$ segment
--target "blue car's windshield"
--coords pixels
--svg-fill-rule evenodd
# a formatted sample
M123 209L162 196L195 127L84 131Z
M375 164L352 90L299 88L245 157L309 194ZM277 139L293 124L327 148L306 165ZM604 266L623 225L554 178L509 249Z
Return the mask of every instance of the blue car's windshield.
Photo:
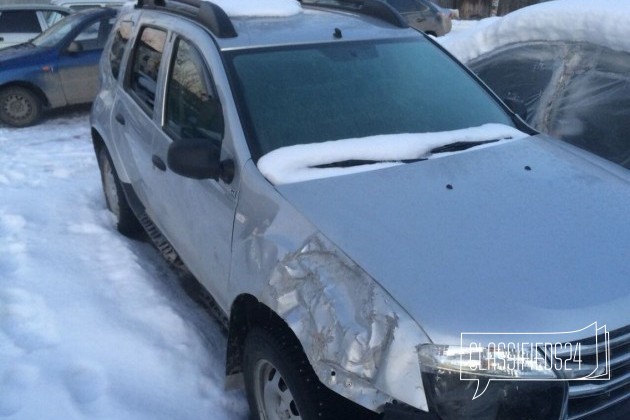
M31 41L32 44L41 47L50 47L54 46L58 43L84 21L81 14L77 15L70 15L61 20L38 36Z

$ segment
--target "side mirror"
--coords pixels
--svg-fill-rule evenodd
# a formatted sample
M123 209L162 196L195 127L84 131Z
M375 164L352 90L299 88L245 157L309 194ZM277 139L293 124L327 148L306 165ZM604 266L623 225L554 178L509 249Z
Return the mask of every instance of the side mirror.
M503 99L504 104L524 121L526 121L528 114L527 108L524 101L517 97L513 96L509 96Z
M66 53L72 55L80 53L83 50L82 45L75 41L72 41L68 46L66 49Z
M187 139L172 142L167 153L167 166L174 172L182 176L195 179L213 179L218 180L221 173L221 166L220 158L221 148L219 143L211 141L207 139Z

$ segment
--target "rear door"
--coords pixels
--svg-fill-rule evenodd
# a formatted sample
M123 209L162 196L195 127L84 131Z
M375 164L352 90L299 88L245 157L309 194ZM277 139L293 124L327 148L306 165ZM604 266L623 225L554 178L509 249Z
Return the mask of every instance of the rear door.
M132 163L129 167L130 181L136 193L146 208L149 215L154 218L154 207L159 205L161 192L152 179L156 174L152 159L152 147L153 141L160 128L155 122L156 114L160 114L160 108L156 106L160 99L157 87L164 71L163 57L168 31L164 28L145 25L142 21L138 23L139 28L131 54L127 62L127 67L125 72L118 77L124 77L122 90L116 95L113 107L111 126L113 137L126 144L124 148L130 152Z

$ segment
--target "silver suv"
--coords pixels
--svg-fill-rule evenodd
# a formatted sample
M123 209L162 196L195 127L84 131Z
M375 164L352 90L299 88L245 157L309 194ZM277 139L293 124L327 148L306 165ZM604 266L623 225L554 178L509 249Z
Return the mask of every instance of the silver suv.
M102 89L93 106L91 125L106 201L122 234L132 234L143 227L167 258L191 271L212 297L219 317L229 332L225 375L231 381L243 378L254 419L348 419L382 415L385 419L466 418L578 418L590 413L627 414L629 389L630 277L630 175L621 167L531 130L465 68L427 37L408 27L403 18L384 2L369 0L239 2L159 1L145 1L121 13L101 61Z

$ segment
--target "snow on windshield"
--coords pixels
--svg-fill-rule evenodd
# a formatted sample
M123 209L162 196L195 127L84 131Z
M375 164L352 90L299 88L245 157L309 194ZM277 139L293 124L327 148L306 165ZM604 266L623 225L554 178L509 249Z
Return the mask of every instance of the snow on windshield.
M284 17L299 14L302 10L298 1L294 0L212 0L212 2L219 6L231 17Z
M402 160L410 160L422 158L430 158L430 151L434 148L457 142L476 142L497 139L517 139L529 136L513 127L501 124L486 124L478 127L434 133L401 134L381 135L360 138L287 146L272 151L259 158L258 168L269 181L277 185L350 174L389 167L403 164ZM376 162L347 167L320 167L328 165L352 160Z
M513 12L501 18L491 18L483 20L477 25L469 29L450 34L436 39L461 61L465 63L496 48L517 42L532 41L560 41L589 42L616 50L630 51L630 2L615 0L557 0L527 7Z

